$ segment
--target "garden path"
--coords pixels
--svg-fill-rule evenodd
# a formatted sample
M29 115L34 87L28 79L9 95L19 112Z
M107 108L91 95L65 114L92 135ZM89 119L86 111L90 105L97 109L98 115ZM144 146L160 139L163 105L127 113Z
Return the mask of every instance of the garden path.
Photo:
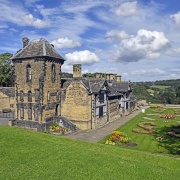
M109 134L113 131L115 130L133 118L142 112L142 109L146 109L149 107L147 106L143 106L141 110L141 107L139 110L135 111L131 114L127 116L123 116L118 119L114 121L110 122L107 124L97 129L93 129L84 131L79 131L72 133L64 135L64 137L66 137L74 139L82 140L90 142L95 143L99 141Z

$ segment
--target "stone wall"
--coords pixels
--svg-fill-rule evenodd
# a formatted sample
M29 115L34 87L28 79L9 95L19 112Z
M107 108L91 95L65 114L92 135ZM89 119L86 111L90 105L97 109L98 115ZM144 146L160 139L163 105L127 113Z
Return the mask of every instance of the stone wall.
M1 112L6 109L8 110L8 109L12 111L16 110L15 109L15 98L14 97L10 97L5 94L1 92L0 93L0 112Z
M119 101L118 99L113 99L115 100L109 100L108 105L109 103L108 109L109 107L109 121L112 121L118 119L120 116Z
M81 84L79 80L74 80L68 87L66 90L65 98L66 99L62 100L62 104L61 115L69 120L73 123L80 129L90 129L91 123L91 95L89 95L85 87Z

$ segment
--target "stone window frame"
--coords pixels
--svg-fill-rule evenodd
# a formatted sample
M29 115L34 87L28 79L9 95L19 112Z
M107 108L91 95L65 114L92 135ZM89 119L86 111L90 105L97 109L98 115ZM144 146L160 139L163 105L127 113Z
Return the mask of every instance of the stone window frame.
M20 101L23 102L24 100L24 92L22 91L20 91Z
M61 100L60 99L60 95L59 91L57 91L56 98L57 101Z
M29 104L28 109L28 120L32 120L32 108L31 104Z
M51 69L51 79L53 83L56 81L56 68L55 64L52 64Z
M34 120L37 121L38 121L38 108L36 108L38 107L34 108Z
M32 73L31 66L32 65L28 64L26 66L26 82L30 83L31 81L32 83Z
M24 107L25 106L21 105L20 110L20 118L23 119L24 119Z
M28 102L32 102L32 92L30 91L28 91Z
M40 101L40 90L39 89L35 89L35 100L36 102Z
M50 92L48 90L47 95L47 102L50 102Z
M10 108L14 108L14 104L10 104Z

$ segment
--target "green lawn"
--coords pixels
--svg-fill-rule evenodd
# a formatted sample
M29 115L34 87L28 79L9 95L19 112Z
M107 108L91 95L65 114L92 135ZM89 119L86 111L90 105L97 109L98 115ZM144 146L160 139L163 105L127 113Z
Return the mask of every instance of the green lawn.
M172 86L166 86L156 85L154 86L150 86L156 88L157 88L161 90L163 90Z
M150 89L147 89L147 90L150 94L154 94L154 90Z
M180 175L179 166L180 168L180 160L176 158L161 156L144 152L137 151L111 146L100 144L96 144L75 140L65 138L26 130L9 127L0 126L0 174L1 180L18 179L18 180L39 179L49 179L78 180L111 180L116 179L136 180L143 179L150 180L154 179L169 180L169 179L174 180L179 179Z
M159 153L175 155L178 153L176 153L180 148L180 140L176 138L172 138L166 133L171 130L171 126L177 124L177 121L180 121L180 117L176 117L176 119L174 120L168 120L168 122L164 122L164 119L158 117L160 116L147 116L146 114L154 114L158 113L167 114L174 114L174 113L173 109L162 109L150 108L148 109L147 109L145 114L142 114L142 113L137 116L127 123L118 129L119 131L124 132L126 135L132 139L130 140L138 145L134 147L130 147L131 149L146 151L155 153ZM155 134L141 134L133 133L132 131L133 129L137 129L141 131L146 131L136 126L139 122L152 122L156 124L157 125L153 128L155 129L157 133ZM154 121L146 120L145 120L141 117L146 117L150 118L155 119ZM164 138L162 141L159 141L155 138L160 137L160 136ZM107 137L100 141L100 143L104 143L107 138ZM129 148L129 147L125 147L125 148ZM161 111L165 110L164 111L164 112Z

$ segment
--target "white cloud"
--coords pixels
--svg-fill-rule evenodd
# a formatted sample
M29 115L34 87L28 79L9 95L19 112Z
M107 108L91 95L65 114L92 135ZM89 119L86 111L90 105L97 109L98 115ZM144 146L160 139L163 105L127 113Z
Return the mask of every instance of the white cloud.
M154 69L149 69L135 70L130 73L132 75L144 75L148 76L155 75L164 75L165 73L165 71L161 70L158 68L152 68Z
M85 65L91 65L95 63L99 62L99 58L94 53L87 50L83 50L85 51L76 51L72 53L69 53L65 55L67 62L71 64L75 64L77 63Z
M106 32L106 37L111 39L112 40L127 39L129 36L125 31L113 30Z
M32 26L37 28L41 28L49 26L49 22L48 22L44 20L38 19L40 18L36 18L31 14L30 14L20 6L15 4L13 4L7 1L5 1L1 4L0 9L0 21L3 22L10 22L20 26L27 26L25 25Z
M170 18L174 20L178 26L179 24L180 26L180 10L178 13L170 15Z
M49 22L44 21L36 18L34 18L32 14L27 14L29 15L26 15L23 17L22 18L23 23L27 25L32 26L39 28L41 28L46 27L50 25Z
M138 14L137 7L137 1L132 1L134 2L126 2L119 6L115 11L115 13L119 16L132 16Z
M51 42L51 44L53 44L57 49L68 48L73 48L81 46L82 45L78 42L76 42L66 37L64 38L60 38Z
M128 39L122 40L121 44L120 45L114 54L114 59L115 61L128 62L135 62L144 59L153 59L159 57L162 51L167 50L170 46L169 40L166 38L163 32L153 31L149 31L144 29L140 29L137 33L136 37L135 35L130 36Z

